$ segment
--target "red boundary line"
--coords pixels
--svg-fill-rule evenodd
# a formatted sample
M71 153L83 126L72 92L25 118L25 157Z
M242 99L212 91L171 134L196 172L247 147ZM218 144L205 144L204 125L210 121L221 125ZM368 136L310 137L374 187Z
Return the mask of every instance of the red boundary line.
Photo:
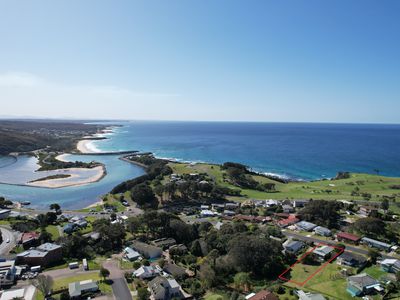
M332 245L319 242L319 243L310 250L308 251L301 257L292 265L281 274L277 277L282 280L289 282L294 283L300 286L303 286L318 273L324 268L331 262L344 252L344 248L342 248ZM312 253L317 248L321 246L329 246L334 248L340 250L339 252L327 261L322 265L312 274L304 281L302 282L298 282L284 277L284 275L290 271L295 265L300 263L304 258Z

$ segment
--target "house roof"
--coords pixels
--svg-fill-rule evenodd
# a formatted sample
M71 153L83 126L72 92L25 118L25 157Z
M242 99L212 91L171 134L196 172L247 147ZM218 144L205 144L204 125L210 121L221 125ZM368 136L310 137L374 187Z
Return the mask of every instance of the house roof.
M271 292L267 290L263 290L248 298L248 300L279 300L279 299L276 295Z
M311 230L315 228L316 226L317 228L317 225L313 223L305 221L301 221L297 223L296 226L300 227L307 230Z
M296 252L304 246L304 243L300 241L288 241L285 245L284 243L284 248L287 249L289 248Z
M24 243L31 240L36 239L38 239L40 235L39 233L33 232L24 232L26 233L22 233L21 238L22 239L20 239L22 243Z
M363 240L361 241L365 242L381 246L386 248L390 248L391 246L392 245L376 240L365 237L361 239Z
M185 275L186 273L186 272L185 268L179 266L175 264L169 263L167 265L166 263L163 269L163 270L168 273L175 277L180 277Z
M328 228L320 226L318 226L314 228L314 232L315 231L326 233L331 233L331 229L330 231Z
M358 255L355 254L347 251L345 251L338 257L342 260L348 261L352 261L352 260L356 261L360 263L362 263L366 261L366 258L362 256Z
M76 297L81 295L82 291L85 291L98 289L98 287L97 283L91 280L85 280L87 281L76 282L70 283L68 288L69 294L71 297Z
M349 233L343 232L341 232L336 235L338 236L336 237L345 239L350 240L356 242L360 240L361 238L355 235Z
M55 250L61 248L61 246L56 244L50 243L46 243L44 244L43 244L37 247L38 250L45 251L50 251Z
M360 274L348 277L348 280L351 282L361 286L362 287L366 287L375 285L380 283L377 280L365 273L361 273L363 274Z
M332 252L333 250L334 252L334 248L333 247L324 245L324 246L319 247L313 251L313 253L318 255L325 256Z

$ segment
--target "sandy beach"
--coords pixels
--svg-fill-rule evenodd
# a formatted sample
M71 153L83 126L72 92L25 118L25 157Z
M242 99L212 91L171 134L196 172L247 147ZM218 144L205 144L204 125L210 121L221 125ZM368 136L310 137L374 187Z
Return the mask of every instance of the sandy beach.
M81 153L97 153L99 152L93 144L93 140L89 140L88 139L84 140L80 140L77 144L77 150Z
M99 166L91 169L85 168L73 168L62 170L63 172L59 174L67 174L71 176L67 178L60 178L37 181L27 183L27 185L31 186L49 188L61 188L71 186L76 186L88 184L96 182L102 179L106 175L106 171L104 166Z

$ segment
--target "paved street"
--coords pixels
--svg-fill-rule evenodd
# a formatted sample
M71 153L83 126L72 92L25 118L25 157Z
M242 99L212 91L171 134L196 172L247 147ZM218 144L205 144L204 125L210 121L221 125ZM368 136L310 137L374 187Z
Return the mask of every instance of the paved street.
M283 234L287 237L296 238L296 239L308 242L320 242L322 243L335 245L337 243L333 241L331 241L331 242L313 237L309 237L294 233L295 232L290 232L286 230L287 231L283 231ZM364 255L368 255L368 250L362 249L346 244L346 250L349 250L356 253ZM397 258L388 255L383 252L380 252L383 258Z
M109 278L113 281L112 286L113 293L116 300L127 300L132 299L131 293L125 280L124 275L124 271L120 269L118 265L118 261L114 260L107 260L107 261L103 263L103 267L109 270L110 272L110 276Z
M12 231L3 226L0 228L1 234L2 232L3 241L0 245L0 255L7 255L16 245L16 238ZM9 240L8 244L7 241L7 240Z

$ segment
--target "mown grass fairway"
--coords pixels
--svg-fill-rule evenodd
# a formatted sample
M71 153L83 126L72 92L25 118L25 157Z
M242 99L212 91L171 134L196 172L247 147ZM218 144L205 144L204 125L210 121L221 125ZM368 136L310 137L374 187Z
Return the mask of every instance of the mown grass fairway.
M268 183L272 182L276 184L276 192L265 192L240 188L232 185L224 177L225 170L221 170L219 165L206 164L198 163L200 164L169 163L174 172L178 174L201 173L206 173L219 185L236 189L240 189L243 197L232 197L231 200L241 201L247 198L260 199L310 199L333 200L366 200L365 194L371 194L370 201L381 201L383 196L393 196L400 197L400 190L392 188L395 186L400 186L400 178L394 178L368 174L351 174L351 178L336 180L323 180L308 182L291 182L286 184L274 181L266 177L254 175L253 178L262 183ZM354 195L353 191L357 191L358 195Z

